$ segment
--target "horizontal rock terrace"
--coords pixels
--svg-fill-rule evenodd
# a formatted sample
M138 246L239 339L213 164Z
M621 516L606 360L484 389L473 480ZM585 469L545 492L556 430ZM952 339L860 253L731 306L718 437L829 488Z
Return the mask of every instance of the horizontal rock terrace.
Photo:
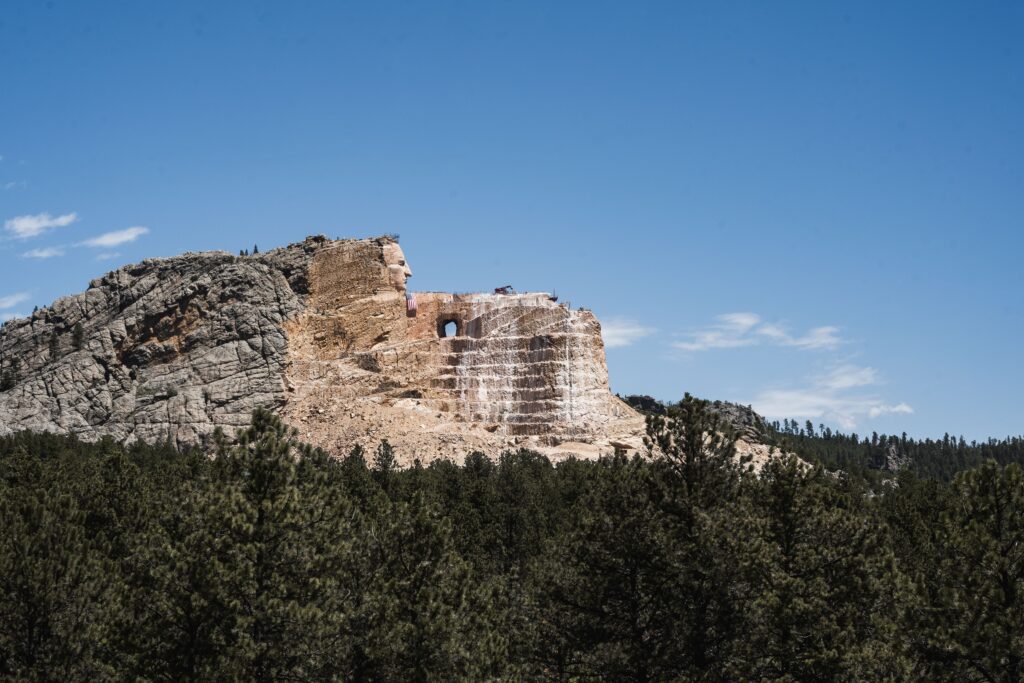
M434 396L432 404L458 415L463 420L497 424L504 432L512 435L551 436L556 440L589 436L588 416L616 408L610 404L599 324L590 312L570 310L568 306L555 303L548 294L498 295L482 294L459 295L417 294L418 317L425 319L409 336L438 341L438 368L430 381ZM439 337L432 333L440 326L431 324L435 320L443 323L450 320L457 324L457 337Z

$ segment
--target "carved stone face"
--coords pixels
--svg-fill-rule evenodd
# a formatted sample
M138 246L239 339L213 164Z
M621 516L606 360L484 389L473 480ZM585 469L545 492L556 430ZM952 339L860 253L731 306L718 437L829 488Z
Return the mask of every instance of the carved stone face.
M404 294L406 291L406 280L412 276L412 272L407 263L403 252L399 244L393 242L389 242L382 247L384 261L388 269L391 281L398 291Z

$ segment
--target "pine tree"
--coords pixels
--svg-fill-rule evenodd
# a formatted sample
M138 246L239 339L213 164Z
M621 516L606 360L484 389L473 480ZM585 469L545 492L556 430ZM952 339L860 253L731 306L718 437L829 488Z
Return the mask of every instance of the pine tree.
M50 334L48 345L49 360L52 362L58 359L60 355L60 349L59 336L55 329Z
M686 394L681 403L670 407L666 416L649 415L646 442L663 455L661 463L667 467L670 478L675 484L670 496L691 510L711 506L724 495L734 491L739 482L740 463L736 461L736 436L731 427L716 413L709 410L709 403Z
M347 507L338 487L325 485L327 456L297 443L294 432L272 413L258 409L251 427L239 435L238 443L221 451L216 464L218 487L214 507L222 511L225 528L234 547L234 558L240 553L243 561L226 567L224 600L232 604L234 631L239 636L230 653L238 674L258 680L277 680L281 678L317 678L329 671L333 660L344 655L337 624L344 611L337 567L351 540L345 520Z
M741 541L736 533L736 520L740 515L742 469L735 461L735 440L706 403L689 396L662 415L649 418L649 441L660 457L653 465L617 458L601 467L602 477L588 482L591 492L580 501L566 536L554 540L541 572L545 610L538 622L549 626L540 630L538 643L547 669L564 678L607 676L615 680L637 681L724 678L739 623L739 599L743 596L737 554Z
M537 584L539 614L533 620L536 625L534 657L541 662L537 675L547 670L557 681L604 677L613 680L666 680L679 675L683 662L679 655L673 601L665 601L671 583L673 555L666 537L664 520L650 498L650 469L638 460L630 462L620 457L603 463L601 475L573 513L564 533L552 539L547 552L536 564L534 580Z
M896 632L894 561L883 524L865 509L866 490L855 487L846 492L842 483L835 483L819 468L812 468L793 457L776 457L765 465L758 480L749 482L756 515L746 518L742 563L752 591L751 599L743 601L745 626L728 677L740 680L904 680L908 675L907 662L898 655Z
M261 409L254 414L252 427L240 433L236 444L219 438L218 454L207 476L185 490L184 504L166 511L161 528L154 530L138 565L153 568L142 585L153 585L161 599L156 601L144 591L139 595L148 602L145 626L155 647L144 655L145 670L160 671L169 679L241 678L263 680L324 678L345 660L347 651L339 629L347 595L339 568L352 543L347 508L340 481L328 482L333 465L323 453L296 443L294 433L275 416Z
M344 487L358 507L365 508L369 506L374 499L383 494L366 463L365 452L362 446L356 444L342 462L340 468L340 474Z
M736 458L736 434L708 404L687 394L680 403L669 408L667 417L651 419L648 426L649 442L657 445L664 458L655 463L657 504L666 518L668 552L672 553L671 568L671 587L662 598L675 610L676 622L672 626L679 649L676 654L686 675L700 677L710 670L723 677L740 621L738 603L744 596L736 553L742 537L736 527L744 515L744 477L749 466L746 459Z
M72 345L75 350L82 350L84 343L84 330L81 323L76 323L73 329L72 336Z
M951 503L942 519L934 563L929 572L917 575L918 602L910 614L908 630L922 659L922 677L934 680L983 680L1009 683L1020 681L1024 672L1024 547L1024 475L1018 464L1001 467L990 461L981 467L958 475L954 483Z
M64 490L24 485L15 491L0 490L0 668L0 677L15 680L89 680L109 677L114 673L105 662L101 645L109 635L112 617L118 612L118 577L96 545L87 536L85 512L74 498Z
M234 659L237 655L239 611L235 590L237 574L246 563L245 549L232 540L228 525L229 512L211 480L205 477L182 486L176 497L168 497L155 502L151 510L155 523L143 533L131 563L131 600L138 617L125 637L137 653L137 675L164 679L196 681L217 678L238 665Z
M501 680L507 664L508 635L496 626L494 595L483 585L475 589L468 565L456 554L449 523L418 496L410 504L379 500L380 507L358 514L358 540L346 556L344 575L351 577L351 597L346 601L345 640L353 649L346 668L339 671L343 680L363 681L374 680L426 681L431 680Z
M373 466L373 477L383 491L390 496L394 493L393 480L393 474L397 467L397 462L393 448L386 438L378 446L374 459Z
M7 367L0 371L0 391L6 391L13 388L20 380L20 360L17 358L12 358Z

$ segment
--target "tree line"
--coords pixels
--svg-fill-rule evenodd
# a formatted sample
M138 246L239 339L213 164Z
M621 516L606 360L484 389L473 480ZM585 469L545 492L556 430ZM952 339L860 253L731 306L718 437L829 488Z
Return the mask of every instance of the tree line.
M357 447L340 460L301 443L277 417L258 410L250 427L231 437L217 434L214 456L157 445L80 442L70 437L25 432L0 439L0 678L22 680L292 680L413 681L443 680L774 681L1020 681L1024 641L1024 484L1020 466L986 462L945 482L902 471L881 484L791 457L777 457L757 472L735 455L734 438L704 402L688 397L648 420L649 442L665 456L559 462L526 451L397 469L395 453L385 441L371 454Z
M977 467L990 460L1003 465L1013 463L1024 464L1024 436L1015 436L983 441L966 441L963 436L955 437L947 433L940 439L916 439L908 436L905 432L900 435L873 434L861 436L855 433L846 435L820 423L816 429L811 421L782 420L771 423L765 438L771 443L799 453L832 469L838 469L877 479L870 471L910 469L920 476L948 481L961 471Z

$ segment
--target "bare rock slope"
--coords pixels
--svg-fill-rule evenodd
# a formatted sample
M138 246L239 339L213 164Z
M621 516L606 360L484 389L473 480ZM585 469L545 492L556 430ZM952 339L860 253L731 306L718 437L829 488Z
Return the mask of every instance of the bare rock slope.
M641 446L643 418L609 392L600 325L591 312L571 309L545 294L483 294L409 293L405 281L412 274L398 243L388 238L334 241L318 237L252 257L219 252L191 253L125 267L92 282L88 290L0 328L0 367L9 379L0 395L0 434L25 429L75 433L88 440L108 435L120 440L169 440L179 445L204 443L218 426L230 430L245 423L258 405L279 411L308 440L338 454L358 442L371 447L384 437L392 441L402 459L460 458L473 449L492 453L524 445L554 456L570 453L585 456Z

